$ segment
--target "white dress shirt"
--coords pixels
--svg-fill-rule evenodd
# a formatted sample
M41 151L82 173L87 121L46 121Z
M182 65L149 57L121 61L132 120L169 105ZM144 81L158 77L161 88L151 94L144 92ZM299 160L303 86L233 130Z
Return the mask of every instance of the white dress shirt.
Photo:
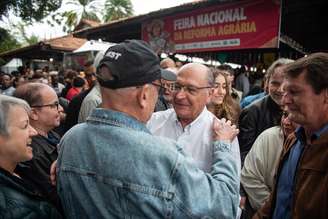
M196 166L206 172L210 172L212 163L213 151L213 119L216 119L215 115L208 111L206 106L199 116L191 123L184 128L183 128L178 120L174 109L170 109L154 113L150 119L147 124L148 129L150 130L152 134L165 137L176 140L179 145L183 147L185 154L191 156L195 162ZM232 143L232 148L231 148L233 155L235 158L238 169L240 172L241 166L241 162L240 158L239 145L237 138L235 138Z

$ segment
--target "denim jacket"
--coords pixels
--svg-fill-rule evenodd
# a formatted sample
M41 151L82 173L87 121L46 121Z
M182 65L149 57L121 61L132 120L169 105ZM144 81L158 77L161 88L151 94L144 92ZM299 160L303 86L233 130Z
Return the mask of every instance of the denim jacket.
M151 135L143 123L123 113L104 109L95 109L86 122L73 127L63 138L60 144L60 151L57 167L57 187L64 209L67 218L156 218L217 218L221 219L228 218L235 218L239 201L239 179L237 173L237 168L230 150L231 145L224 142L215 142L212 171L209 175L195 167L190 157L186 157L176 142L166 138Z

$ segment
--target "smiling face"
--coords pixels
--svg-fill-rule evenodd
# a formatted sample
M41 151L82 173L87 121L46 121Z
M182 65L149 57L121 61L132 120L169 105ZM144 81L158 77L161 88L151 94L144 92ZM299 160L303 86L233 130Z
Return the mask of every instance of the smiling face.
M179 91L173 92L173 105L178 118L185 121L188 124L197 118L211 98L211 88L197 89L200 88L209 86L208 81L208 71L207 67L202 65L198 64L191 63L186 65L180 69L179 74L178 72L177 82L181 87L184 86L184 88ZM186 86L191 87L190 91L195 91L193 92L188 92Z
M8 162L16 164L20 162L31 160L33 156L32 149L30 145L32 141L31 137L37 134L35 130L30 126L29 122L29 118L27 113L25 109L19 106L12 106L9 110L7 123L8 125L8 136L0 136L0 140L1 144L0 147L0 151L1 159L5 160Z
M219 75L215 78L215 88L213 93L212 102L213 102L220 105L222 104L227 93L227 85L225 77L221 74L217 74Z
M280 106L282 105L282 100L283 92L282 85L284 78L283 66L282 66L275 68L275 69L269 80L268 84L268 88L269 94L274 101L275 102Z

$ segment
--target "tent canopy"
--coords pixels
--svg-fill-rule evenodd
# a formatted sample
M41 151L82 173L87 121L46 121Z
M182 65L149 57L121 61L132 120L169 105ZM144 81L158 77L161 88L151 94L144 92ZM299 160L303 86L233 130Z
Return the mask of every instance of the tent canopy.
M5 65L1 66L1 71L8 73L12 73L10 72L17 70L17 68L23 65L22 62L22 60L18 58L14 58L12 59L7 63Z
M105 51L110 47L116 44L114 43L112 43L100 41L90 40L85 43L79 48L73 51L73 53L85 52L90 51Z

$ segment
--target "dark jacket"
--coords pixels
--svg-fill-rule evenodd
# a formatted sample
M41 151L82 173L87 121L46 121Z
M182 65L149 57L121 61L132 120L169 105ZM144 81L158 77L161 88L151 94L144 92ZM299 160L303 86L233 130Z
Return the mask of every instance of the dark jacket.
M84 91L83 91L74 97L73 98L68 105L68 107L66 113L66 118L64 123L63 128L59 134L62 136L71 128L75 125L78 124L78 118L81 106L83 101L87 95L88 95L92 88L89 89Z
M162 95L160 95L156 103L155 107L154 112L163 111L167 110L167 109L171 108L170 104L166 101Z
M243 109L239 118L239 128L240 132L238 136L239 143L242 163L243 164L245 158L259 134L265 130L271 127L279 125L281 120L282 112L278 104L275 103L269 95L268 95L263 98L257 101Z
M57 207L57 209L61 211L61 208L59 198L57 195L56 187L51 185L50 178L50 168L52 163L57 159L58 155L57 149L56 147L59 142L59 136L55 132L51 131L48 134L49 138L46 138L40 135L32 136L32 142L31 146L33 149L33 156L32 160L18 164L15 170L23 179L39 190L44 197Z
M295 179L294 195L292 199L292 207L291 211L292 219L307 219L311 218L320 219L324 219L328 218L328 131L322 134L320 138L312 141L311 144L306 144L303 152L301 156L296 170ZM277 182L269 199L261 209L254 215L253 219L267 218L271 218L275 209ZM295 143L296 139L295 135L290 135L284 146L280 162L278 166L277 175L276 179L278 179L282 169L284 162L289 156L292 147Z
M32 188L28 187L27 183L19 178L0 168L0 219L19 219L23 218L36 219L42 219L61 218L60 214L57 211L52 205L47 202L36 192Z

